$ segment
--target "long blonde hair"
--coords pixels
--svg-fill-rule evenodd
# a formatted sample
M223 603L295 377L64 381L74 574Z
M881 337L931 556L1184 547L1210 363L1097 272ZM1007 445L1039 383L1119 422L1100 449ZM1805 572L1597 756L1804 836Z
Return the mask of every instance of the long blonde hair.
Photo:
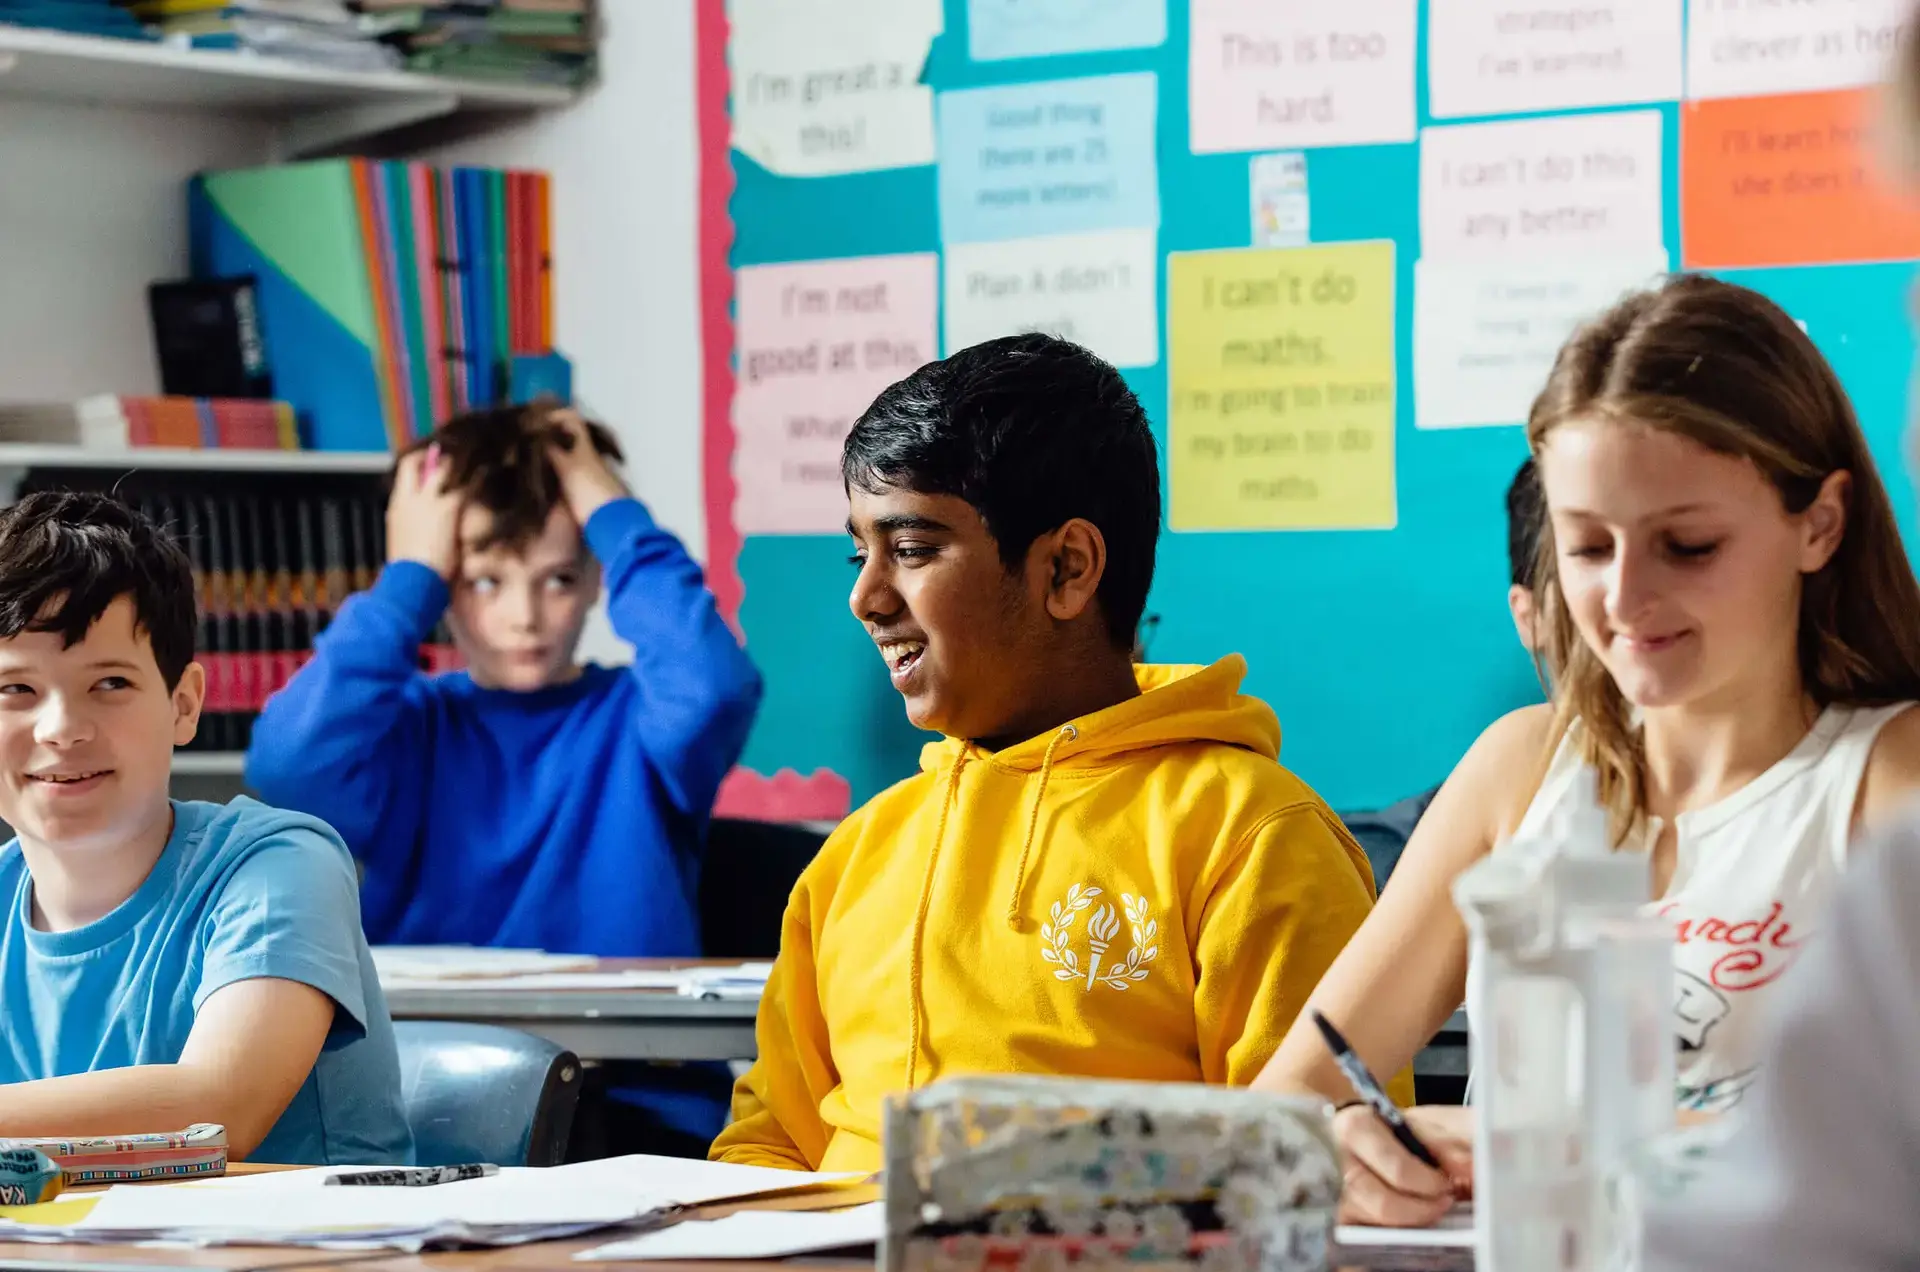
M1528 440L1536 455L1554 428L1574 420L1615 419L1683 436L1716 452L1752 461L1792 515L1807 509L1831 473L1849 472L1851 487L1841 542L1826 566L1804 578L1797 637L1803 687L1818 706L1883 704L1920 699L1920 592L1898 533L1891 506L1848 397L1824 357L1788 314L1757 292L1704 276L1675 275L1656 288L1631 295L1577 331L1564 345L1528 419ZM1552 689L1555 743L1579 722L1578 747L1593 769L1617 839L1624 840L1648 814L1644 747L1623 694L1576 629L1557 579L1557 552L1550 522L1543 529L1534 573L1543 657Z

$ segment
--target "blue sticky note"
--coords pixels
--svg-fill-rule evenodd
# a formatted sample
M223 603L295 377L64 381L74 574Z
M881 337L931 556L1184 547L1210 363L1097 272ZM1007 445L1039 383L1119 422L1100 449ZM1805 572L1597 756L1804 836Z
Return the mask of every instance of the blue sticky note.
M949 243L994 241L1105 229L1158 227L1159 202L1155 140L1157 81L1153 73L1132 73L944 92L937 96L938 188L942 238Z
M1168 26L1166 0L968 0L969 53L974 61L987 61L1112 50L1158 47L1166 42Z

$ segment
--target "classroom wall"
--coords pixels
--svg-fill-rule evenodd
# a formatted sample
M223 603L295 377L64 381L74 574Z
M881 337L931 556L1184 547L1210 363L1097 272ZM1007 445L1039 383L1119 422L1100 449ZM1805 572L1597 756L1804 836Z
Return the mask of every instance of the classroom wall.
M0 401L58 401L100 392L151 393L158 389L145 301L146 281L184 276L187 268L186 212L182 181L197 168L259 163L266 157L267 127L200 116L185 120L163 112L100 108L8 99L0 102L0 277L5 280L6 304L0 304Z
M1028 127L1024 108L936 141L934 161L827 174L763 165L799 85L887 83L886 78L804 74L835 61L795 13L825 27L831 6L751 6L768 35L750 59L764 111L719 158L735 179L723 251L735 280L740 329L737 360L790 350L861 347L850 325L789 299L863 293L850 282L895 269L903 317L887 334L929 339L936 319L954 344L952 290L932 317L923 313L925 261L1064 232L1147 231L1158 285L1151 357L1114 358L1152 416L1166 475L1172 351L1184 339L1197 360L1224 356L1191 286L1185 328L1167 316L1180 254L1249 247L1258 152L1303 150L1315 269L1355 270L1356 253L1325 245L1391 244L1391 264L1367 276L1391 279L1390 342L1370 324L1362 353L1369 382L1393 381L1391 420L1367 422L1392 455L1385 500L1377 473L1341 514L1295 523L1336 528L1249 530L1171 509L1151 598L1153 662L1205 663L1238 651L1251 663L1246 688L1276 706L1286 762L1343 810L1372 808L1437 784L1491 720L1541 695L1507 614L1504 491L1524 453L1523 403L1490 427L1439 427L1416 415L1415 279L1423 260L1450 267L1463 322L1479 316L1465 300L1499 290L1500 254L1460 248L1464 213L1439 217L1433 241L1423 213L1423 152L1447 143L1432 128L1549 116L1564 124L1533 179L1550 187L1567 173L1618 173L1618 154L1631 156L1631 205L1575 208L1574 226L1629 224L1639 237L1600 249L1706 268L1772 296L1806 327L1851 392L1911 543L1914 502L1904 443L1913 339L1906 294L1920 250L1920 207L1879 196L1855 108L1906 10L1891 0L1809 0L1790 6L1691 5L1722 28L1700 44L1703 71L1721 76L1755 48L1813 50L1794 77L1768 79L1746 65L1742 91L1681 101L1677 74L1655 90L1608 100L1461 110L1440 119L1430 101L1427 53L1435 8L1486 18L1508 11L1461 0L1324 6L1303 4L1136 0L1094 6L1074 0L898 0L901 13L931 9L941 25L919 77L943 103L970 89L1034 87L1021 98L1085 108L1095 77L1153 75L1158 97L1149 125L1100 134L1102 163L1128 146L1133 161L1100 170L1129 219L1035 229L1045 218L954 234L950 213L993 206L967 196L1001 178L971 174L998 145L986 129ZM731 505L748 522L739 554L740 618L769 690L743 763L759 772L827 770L846 779L856 804L914 770L919 746L868 638L847 611L847 541L824 514L775 525L764 499ZM1368 33L1390 13L1416 17L1412 71L1379 88L1342 87L1342 108L1360 116L1379 98L1411 92L1418 139L1261 142L1245 83L1223 85L1217 58L1190 61L1190 17L1199 12L1299 31L1243 56L1237 75L1257 81L1280 47L1316 49L1328 30ZM818 381L803 370L771 388L736 388L734 473L826 471L825 449L800 462L784 393L819 414L834 364L823 355ZM1000 61L971 55L969 21L985 13L1004 30L1050 19L1068 33L1165 9L1165 39ZM1193 108L1242 113L1246 144L1193 145ZM1472 209L1471 170L1498 141L1452 133L1464 161L1454 209ZM1683 10L1678 0L1586 5L1619 25ZM857 68L888 52L844 30L832 47ZM1306 268L1305 258L1245 260L1248 280ZM1604 145L1571 141L1601 114L1620 115L1642 145L1598 119ZM898 142L906 130L839 133L855 145ZM1596 248L1574 241L1549 259L1589 263ZM1150 156L1154 205L1134 175ZM1692 209L1698 241L1683 236L1683 207ZM1040 146L1082 135L1025 137ZM1685 130L1711 140L1682 148ZM961 184L942 189L951 162Z

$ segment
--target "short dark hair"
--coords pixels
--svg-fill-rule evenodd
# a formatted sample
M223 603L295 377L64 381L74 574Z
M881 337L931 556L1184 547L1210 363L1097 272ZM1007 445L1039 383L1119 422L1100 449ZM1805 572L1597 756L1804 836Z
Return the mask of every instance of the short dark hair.
M453 417L407 448L406 454L437 445L447 467L446 486L463 494L465 501L491 512L493 521L483 541L472 546L486 548L503 544L512 550L522 548L540 535L563 496L557 474L547 453L550 440L567 435L550 419L557 405L549 401L526 405L479 410ZM586 432L596 452L619 463L624 458L611 431L597 423L587 421Z
M1160 477L1154 438L1139 400L1111 365L1075 343L1044 334L1023 334L985 342L924 366L882 392L854 424L843 448L842 471L846 487L872 492L887 486L962 498L979 512L1009 571L1018 567L1036 538L1081 517L1101 530L1109 555L1097 596L1114 645L1131 650L1152 580L1161 513Z
M175 688L195 653L196 593L190 559L171 535L139 511L102 492L33 492L0 513L0 639L11 639L26 631L58 633L68 648L80 642L106 609L122 595L132 599L136 630L146 634L167 689Z
M1506 500L1508 523L1508 550L1511 584L1532 589L1537 556L1545 515L1544 498L1535 460L1530 455L1518 469L1507 491Z

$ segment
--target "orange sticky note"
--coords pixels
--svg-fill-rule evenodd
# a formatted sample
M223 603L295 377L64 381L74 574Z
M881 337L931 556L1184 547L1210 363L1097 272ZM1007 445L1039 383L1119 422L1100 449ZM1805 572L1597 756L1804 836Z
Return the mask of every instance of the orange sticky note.
M1687 102L1681 111L1681 256L1687 268L1722 268L1877 261L1920 257L1920 202L1896 189L1879 170L1871 136L1875 105L1871 89Z

